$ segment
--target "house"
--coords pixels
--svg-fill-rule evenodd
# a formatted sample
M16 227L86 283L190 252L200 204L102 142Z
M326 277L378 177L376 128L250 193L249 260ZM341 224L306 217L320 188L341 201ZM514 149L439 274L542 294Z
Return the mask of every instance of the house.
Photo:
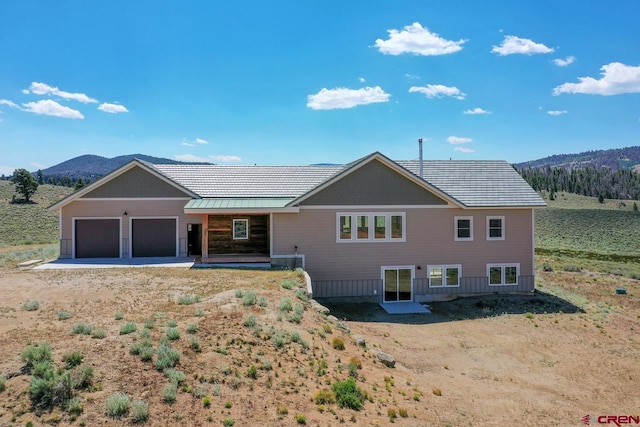
M134 160L50 207L60 212L60 258L109 257L199 257L204 261L229 262L247 257L269 261L273 266L303 267L312 279L314 297L360 297L377 301L429 301L459 295L502 292L532 292L534 288L534 210L547 205L506 161L425 160L421 163L424 176L420 177L420 160L394 161L377 152L348 164L337 166L268 166L160 165Z

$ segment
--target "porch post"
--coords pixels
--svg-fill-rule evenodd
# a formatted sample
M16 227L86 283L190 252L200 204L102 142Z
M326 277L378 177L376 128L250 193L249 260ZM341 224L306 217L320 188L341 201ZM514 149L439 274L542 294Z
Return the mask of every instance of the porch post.
M202 240L201 238L202 244L202 259L208 258L208 214L203 214L202 219Z

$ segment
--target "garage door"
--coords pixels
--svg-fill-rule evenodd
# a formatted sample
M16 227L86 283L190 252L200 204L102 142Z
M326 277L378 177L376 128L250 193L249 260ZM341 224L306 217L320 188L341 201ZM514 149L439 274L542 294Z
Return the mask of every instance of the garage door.
M176 219L132 219L132 257L176 257Z
M120 221L117 219L80 219L75 221L75 258L116 258L120 257L119 245L120 235Z

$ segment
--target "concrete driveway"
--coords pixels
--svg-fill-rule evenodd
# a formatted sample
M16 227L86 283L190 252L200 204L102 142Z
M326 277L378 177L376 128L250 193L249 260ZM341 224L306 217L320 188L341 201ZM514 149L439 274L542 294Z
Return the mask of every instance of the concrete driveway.
M142 257L138 258L103 258L81 259L59 259L34 267L33 270L77 269L117 268L154 267L172 267L191 268L194 263L194 258L153 257Z

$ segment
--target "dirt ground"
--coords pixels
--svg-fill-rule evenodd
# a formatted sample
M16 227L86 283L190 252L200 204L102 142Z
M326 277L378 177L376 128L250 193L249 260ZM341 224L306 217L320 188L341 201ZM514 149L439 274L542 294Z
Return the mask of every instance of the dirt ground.
M432 315L387 315L377 304L327 305L350 328L350 334L315 310L310 303L297 300L295 293L280 286L283 281L297 278L292 272L139 268L127 269L58 271L0 270L0 374L7 378L5 391L0 391L0 426L49 425L131 425L131 418L113 419L105 415L105 400L112 392L121 391L149 403L150 415L147 425L225 425L248 426L313 425L324 426L343 425L468 426L579 426L584 415L634 415L640 413L640 361L640 282L596 273L539 273L539 291L533 296L491 296L431 304ZM30 342L50 342L56 366L63 366L62 355L75 350L84 354L84 363L94 367L93 387L78 392L84 407L80 415L72 415L64 408L34 410L29 395L29 377L20 354ZM150 335L156 346L172 320L182 336L171 344L182 352L177 368L187 375L173 404L163 402L162 395L168 379L150 363L129 352L138 334L120 334L120 328L127 322L136 322L139 332L145 322L154 324ZM314 402L315 393L348 376L348 362L361 362L357 382L368 398L361 411L340 408L334 403L319 405ZM284 297L306 307L300 324L282 317L278 310ZM84 321L107 332L104 340L71 333L73 324ZM254 290L264 304L244 304L236 290ZM375 355L380 349L396 358L396 368L383 367ZM273 337L281 332L299 336L279 349ZM198 352L193 348L186 328L197 324ZM195 304L177 304L179 297L194 294L202 298ZM196 390L206 390L212 397L212 405L206 408ZM40 309L27 312L22 305L37 299ZM344 339L345 350L333 349L333 338ZM367 348L357 346L353 338L365 336ZM61 310L74 315L68 320L57 320ZM248 315L253 315L258 327L246 327ZM615 295L616 287L626 287L627 295ZM259 368L255 377L247 374L253 365Z

